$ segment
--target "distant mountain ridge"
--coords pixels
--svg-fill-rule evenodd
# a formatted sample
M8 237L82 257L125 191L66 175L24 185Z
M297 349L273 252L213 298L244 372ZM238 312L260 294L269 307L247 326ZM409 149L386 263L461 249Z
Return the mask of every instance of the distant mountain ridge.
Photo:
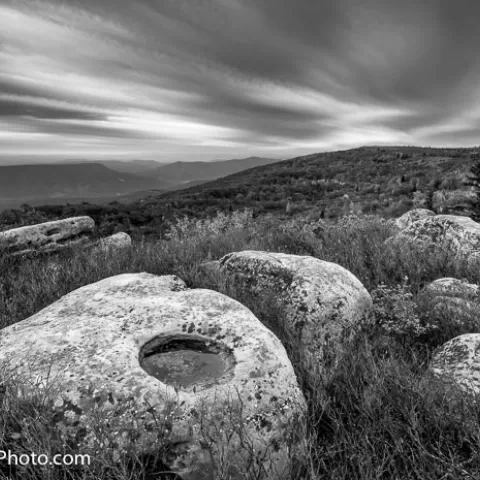
M86 163L58 164L43 164L0 166L0 199L15 199L20 198L26 201L31 198L43 197L48 198L79 197L89 197L115 195L120 195L142 189L156 189L166 186L160 180L138 176L123 172L114 171L99 163L84 162Z
M160 162L152 160L132 160L128 161L114 160L102 160L94 163L100 163L108 168L121 172L144 176L144 175L148 175L149 172L154 169L167 164L169 162Z
M135 201L150 195L154 192L170 191L193 186L256 166L266 165L279 160L257 157L241 159L207 162L177 162L170 164L147 160L123 161L119 160L91 161L0 166L0 210L18 207L24 202L32 205L92 202L103 204L116 200L123 202Z
M209 181L255 167L276 163L283 160L252 156L247 158L226 160L221 160L206 162L199 161L187 162L180 161L167 164L154 169L149 172L149 176L158 178L173 184L186 184L190 182Z

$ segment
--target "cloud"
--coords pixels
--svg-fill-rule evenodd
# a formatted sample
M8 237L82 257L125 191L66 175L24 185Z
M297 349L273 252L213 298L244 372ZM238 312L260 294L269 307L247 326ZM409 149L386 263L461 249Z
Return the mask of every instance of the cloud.
M37 148L39 153L61 155L75 147L93 153L119 152L117 139L128 152L178 159L237 156L250 153L296 155L300 152L355 147L366 143L455 144L460 140L466 145L478 143L480 66L476 60L480 37L476 19L480 14L480 4L459 0L396 1L392 0L327 0L319 3L306 0L208 0L193 3L186 0L139 0L132 2L125 0L5 0L0 7L0 118L3 130L2 142L10 131L8 151L17 154Z
M24 101L27 97L22 98L23 101L16 101L16 97L12 96L0 97L0 116L7 116L30 117L40 119L49 119L66 120L70 119L87 120L99 120L103 118L103 116L94 113L77 110L73 108L58 107L53 104L45 105L36 104L35 102L28 102Z

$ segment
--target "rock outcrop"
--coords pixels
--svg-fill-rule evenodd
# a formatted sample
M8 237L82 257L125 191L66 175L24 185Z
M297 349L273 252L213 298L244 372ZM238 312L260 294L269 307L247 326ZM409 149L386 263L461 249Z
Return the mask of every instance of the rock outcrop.
M420 253L438 253L443 252L453 261L459 261L464 260L468 261L478 259L480 252L480 224L470 218L462 216L446 215L428 216L411 224L389 239L385 243L402 246L406 243L412 243Z
M432 318L437 318L440 324L437 326L447 328L455 327L466 328L471 328L477 331L480 327L480 287L454 278L442 278L436 280L425 287L418 296L417 300L424 310L429 312Z
M90 237L94 229L95 225L94 220L87 216L82 216L48 222L35 225L21 227L5 231L0 233L0 250L11 255L20 255L32 253L38 251L48 253L52 253L60 251L67 247L74 247L91 243Z
M93 239L93 233L95 225L94 220L87 216L82 217L74 217L35 225L27 226L0 232L0 251L9 255L16 256L34 253L54 254L71 247L93 250L97 252L122 250L132 246L131 237L126 233L120 232L98 240Z
M311 257L256 251L242 251L228 254L216 262L208 262L202 266L203 270L210 273L216 270L234 281L245 292L265 300L277 298L285 313L286 329L299 341L302 354L307 363L321 369L330 364L335 364L335 360L340 357L341 351L340 341L353 331L350 327L356 327L372 310L372 301L370 295L357 278L346 269L336 264Z
M436 351L422 380L425 384L432 381L436 382L442 386L447 391L447 397L451 402L455 402L459 395L467 395L473 397L480 394L480 333L471 333L458 336L447 342Z
M222 459L230 464L231 479L244 478L242 468L248 465L249 450L240 447L240 438L252 447L258 459L266 453L260 464L253 462L250 467L265 468L265 479L288 479L289 459L287 441L295 428L303 425L305 402L283 344L249 310L231 298L214 291L202 289L188 290L182 280L174 276L158 276L143 273L114 276L76 290L29 318L2 330L0 337L0 368L18 389L21 396L27 398L40 388L59 413L58 420L66 428L79 422L75 429L85 427L82 445L95 445L94 429L89 426L89 412L95 410L97 419L103 413L109 422L104 425L122 450L122 443L135 423L136 444L149 453L160 436L165 449L164 463L184 479L213 479L212 458L220 462L219 449L229 453Z
M417 221L428 217L435 216L434 212L430 210L422 208L418 208L409 211L404 214L400 217L396 219L395 223L397 227L403 229L409 226L413 223Z

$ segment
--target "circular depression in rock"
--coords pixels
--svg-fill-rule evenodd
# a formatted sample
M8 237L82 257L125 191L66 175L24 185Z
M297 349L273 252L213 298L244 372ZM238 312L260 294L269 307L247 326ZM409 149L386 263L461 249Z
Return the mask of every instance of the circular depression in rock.
M183 389L203 389L225 383L233 377L234 358L231 351L225 345L189 338L156 338L145 344L141 350L139 359L141 367L150 375L166 384Z

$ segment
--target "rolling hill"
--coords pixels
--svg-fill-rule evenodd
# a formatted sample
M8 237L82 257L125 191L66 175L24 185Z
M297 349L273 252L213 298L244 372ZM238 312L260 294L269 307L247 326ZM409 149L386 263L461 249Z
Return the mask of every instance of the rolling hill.
M180 209L197 210L201 204L208 209L228 210L246 207L256 208L261 212L284 211L289 196L295 212L307 212L313 209L322 210L326 216L334 217L339 215L345 204L344 196L348 195L358 211L365 213L380 213L390 216L400 214L412 207L414 194L430 194L434 191L465 189L464 182L472 161L472 155L478 150L472 149L438 149L414 147L364 147L351 150L322 153L299 157L246 170L190 188L165 193L143 200L143 205L177 205Z
M319 218L336 218L349 211L367 214L376 214L386 217L397 217L422 202L428 207L437 210L444 207L437 200L452 194L455 203L467 190L465 179L478 149L441 149L413 147L364 147L345 151L318 153L255 167L181 190L158 192L142 198L144 191L124 198L135 201L127 204L115 202L105 205L90 204L62 206L40 206L28 218L29 223L76 215L91 215L104 234L119 230L134 234L161 234L167 228L166 221L186 215L199 218L214 215L218 211L228 212L250 208L260 216L268 213L278 216L279 221L285 218L288 198L291 202L288 214L312 219ZM0 219L0 229L22 220L22 215L11 212ZM454 209L460 205L446 205L445 213L460 213Z
M112 170L99 163L92 163L86 162L74 164L45 164L0 166L0 202L4 203L21 201L27 203L31 200L40 199L57 200L65 202L69 199L89 199L97 197L114 197L144 189L164 188L165 183L160 180L138 176L127 173L123 173Z

